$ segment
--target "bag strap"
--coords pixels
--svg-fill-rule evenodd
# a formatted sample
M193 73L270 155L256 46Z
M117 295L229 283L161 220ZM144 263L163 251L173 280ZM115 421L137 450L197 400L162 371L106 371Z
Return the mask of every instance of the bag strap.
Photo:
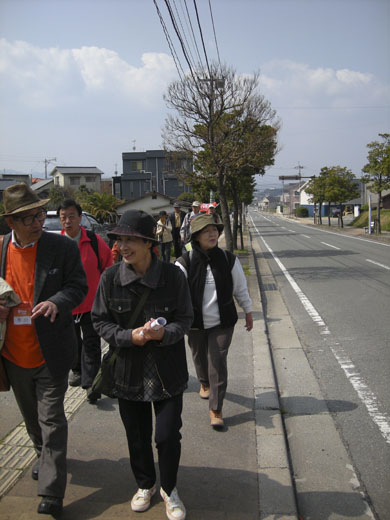
M132 328L135 322L144 306L146 302L146 300L150 293L152 289L150 287L146 287L142 293L137 305L130 319L129 324L129 328Z
M94 232L90 230L86 230L87 237L89 238L91 242L91 246L97 258L99 272L101 272L101 265L99 253L98 242L95 232Z
M143 308L146 302L146 300L150 293L152 289L150 287L146 287L142 293L139 300L137 305L130 319L129 324L128 323L129 328L132 328L135 322ZM114 361L118 355L120 349L119 348L115 348L108 362L111 366Z
M3 245L4 235L1 235L0 238L0 265L1 263L2 257L2 253Z

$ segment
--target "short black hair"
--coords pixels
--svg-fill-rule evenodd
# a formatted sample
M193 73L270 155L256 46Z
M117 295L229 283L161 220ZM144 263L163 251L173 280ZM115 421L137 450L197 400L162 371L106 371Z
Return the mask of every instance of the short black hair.
M74 200L72 199L65 199L57 209L57 215L59 216L61 210L65 210L71 207L75 207L80 217L82 214L82 209L80 205Z

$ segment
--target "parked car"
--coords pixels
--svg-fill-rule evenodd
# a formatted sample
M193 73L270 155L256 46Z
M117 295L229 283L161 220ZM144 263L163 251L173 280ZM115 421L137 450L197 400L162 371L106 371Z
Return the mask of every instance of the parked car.
M106 243L110 243L107 236L107 231L106 227L98 222L91 214L82 211L81 225L88 230L93 231L98 234L104 239ZM47 214L43 229L49 232L60 233L62 229L61 223L56 210L48 210Z
M340 215L340 208L338 207L331 207L330 210L330 216L333 217L339 217Z

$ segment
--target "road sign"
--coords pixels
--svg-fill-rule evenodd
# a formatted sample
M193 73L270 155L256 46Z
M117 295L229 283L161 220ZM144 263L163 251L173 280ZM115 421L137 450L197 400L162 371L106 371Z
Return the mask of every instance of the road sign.
M300 180L301 178L301 176L296 175L294 176L279 176L279 180Z

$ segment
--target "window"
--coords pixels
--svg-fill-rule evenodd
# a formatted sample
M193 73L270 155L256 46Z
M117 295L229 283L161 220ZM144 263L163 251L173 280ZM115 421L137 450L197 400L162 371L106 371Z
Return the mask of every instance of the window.
M70 185L73 186L79 186L80 184L80 177L70 177Z
M143 165L143 161L131 161L131 171L140 171L144 169Z
M86 176L85 179L86 183L95 183L95 177L91 176Z
M54 179L56 187L57 186L60 184L59 180L60 182L59 176L56 176Z

